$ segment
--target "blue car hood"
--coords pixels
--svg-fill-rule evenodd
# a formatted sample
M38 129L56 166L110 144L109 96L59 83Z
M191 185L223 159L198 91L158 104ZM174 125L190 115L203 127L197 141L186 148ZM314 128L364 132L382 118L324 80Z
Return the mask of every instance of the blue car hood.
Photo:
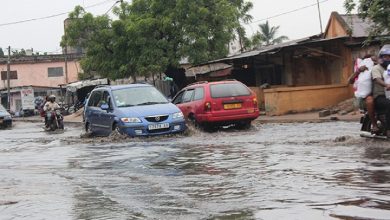
M150 105L136 106L130 107L118 108L118 110L122 116L123 117L141 117L157 115L163 115L172 114L178 112L180 112L180 109L175 105L171 103L168 103L164 104L158 104Z

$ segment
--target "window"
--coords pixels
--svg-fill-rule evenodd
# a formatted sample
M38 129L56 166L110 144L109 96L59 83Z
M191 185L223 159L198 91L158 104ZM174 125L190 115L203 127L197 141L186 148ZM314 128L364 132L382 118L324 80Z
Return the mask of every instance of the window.
M204 91L203 87L198 87L200 88L195 88L194 100L200 100L204 98Z
M243 96L247 96L251 94L247 87L244 85L240 83L228 83L224 84L219 84L211 85L210 87L211 93L211 97L214 98L230 97Z
M97 107L102 97L102 91L96 91L92 93L90 99L89 97L88 106L90 106Z
M49 67L48 70L48 77L59 77L64 75L63 70L63 68L61 67Z
M182 103L182 99L184 92L183 90L182 92L181 92L177 95L176 95L175 99L171 102L174 104L178 104Z
M184 95L183 96L183 103L188 102L190 102L193 96L194 92L193 88L192 90L189 90L185 91Z
M17 75L17 71L10 71L10 80L17 79L18 79ZM7 80L7 71L1 71L1 80Z
M96 106L101 107L102 104L108 104L111 109L112 104L111 106L111 101L110 96L108 92L109 91L104 91L102 97L98 103L98 105Z
M115 102L117 107L127 107L140 105L144 105L163 104L168 103L168 101L162 93L158 91L155 87L151 86L142 86L138 87L132 87L114 90L112 92L113 98L113 102Z

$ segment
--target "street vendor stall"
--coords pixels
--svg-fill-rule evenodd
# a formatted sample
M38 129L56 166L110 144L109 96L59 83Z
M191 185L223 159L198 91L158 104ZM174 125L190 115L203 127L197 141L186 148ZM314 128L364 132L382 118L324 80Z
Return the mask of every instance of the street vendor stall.
M97 85L108 85L110 81L106 78L102 78L104 79L96 79L79 81L64 85L66 89L66 92L64 100L65 109L68 109L68 113L72 113L83 107L85 103L84 103L87 96Z

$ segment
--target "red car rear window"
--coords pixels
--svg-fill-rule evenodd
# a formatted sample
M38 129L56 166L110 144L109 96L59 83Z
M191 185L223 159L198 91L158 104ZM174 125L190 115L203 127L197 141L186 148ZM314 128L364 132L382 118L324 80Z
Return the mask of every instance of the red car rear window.
M240 83L227 83L225 84L218 84L210 85L210 90L212 99L213 98L233 97L240 96L247 96L251 94L250 90L247 87Z

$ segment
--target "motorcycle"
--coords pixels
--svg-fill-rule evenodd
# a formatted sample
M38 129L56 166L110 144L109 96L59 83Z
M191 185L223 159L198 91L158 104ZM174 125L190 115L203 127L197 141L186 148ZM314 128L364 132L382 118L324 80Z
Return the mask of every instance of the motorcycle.
M53 111L48 111L46 114L47 119L46 130L54 131L58 129L64 129L63 117L61 111L61 109L57 109Z
M367 110L360 110L362 111L362 115L360 120L361 126L361 132L363 132L359 135L362 137L374 138L383 139L388 139L386 135L386 117L385 112L376 112L376 116L378 127L378 131L374 133L371 129L371 121L368 114Z

